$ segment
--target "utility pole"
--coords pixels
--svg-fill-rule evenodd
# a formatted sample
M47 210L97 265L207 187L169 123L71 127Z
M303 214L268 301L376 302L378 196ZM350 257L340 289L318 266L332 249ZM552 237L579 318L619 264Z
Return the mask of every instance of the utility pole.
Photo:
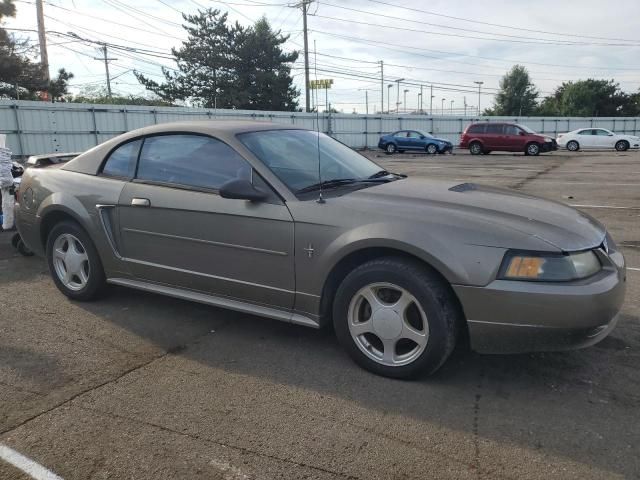
M467 114L467 107L466 96L464 96L464 115L466 118Z
M433 90L433 85L431 85L430 88L430 114L432 117L433 113L433 97L434 99Z
M302 0L303 23L304 51L305 75L305 92L306 112L310 112L310 92L309 69L309 61L308 40L307 17L307 7L311 0Z
M111 97L112 93L110 81L110 75L109 71L108 62L114 60L119 60L116 58L108 58L108 54L107 45L103 44L101 48L103 54L103 58L94 57L94 60L100 60L104 61L106 77L108 96Z
M419 106L419 110L420 114L423 114L423 85L421 85L420 88L419 98L420 98Z
M450 114L453 115L453 108L454 100L451 100L450 103Z
M387 104L387 114L390 114L390 91L393 86L392 84L388 84Z
M381 110L383 114L384 112L384 63L382 59L378 62L380 63L381 73L381 82L380 86L381 90ZM375 108L374 111L375 113Z
M444 115L444 103L446 99L447 98L442 98L441 103L441 115Z
M478 85L478 116L482 115L481 114L481 86L482 86L484 82L482 81L474 81L474 83Z
M44 23L43 0L36 0L36 4L37 22L39 42L40 54L41 67L44 75L44 79L48 87L50 79L48 56L47 50L45 28Z

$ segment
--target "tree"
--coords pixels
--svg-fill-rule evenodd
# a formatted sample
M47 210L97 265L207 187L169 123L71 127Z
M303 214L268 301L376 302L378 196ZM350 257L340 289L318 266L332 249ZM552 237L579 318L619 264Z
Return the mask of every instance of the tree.
M107 104L114 105L128 105L151 106L172 106L171 103L158 98L138 96L134 95L109 95L105 87L85 87L79 94L71 97L67 97L66 100L75 103Z
M565 82L557 88L553 95L545 98L538 109L538 114L564 116L609 116L632 115L636 114L633 98L622 91L617 83L613 80L604 80L589 79L572 82Z
M63 68L58 70L58 74L56 78L50 82L48 89L50 97L52 101L57 100L63 100L64 96L68 94L68 84L69 80L73 78L75 74L68 72Z
M500 91L496 96L494 108L486 111L485 114L524 116L532 114L535 110L539 93L531 81L528 71L524 66L518 65L514 65L508 73L504 75L500 82Z
M135 73L140 83L166 101L186 100L196 105L209 108L228 108L293 110L297 107L296 97L298 93L293 86L289 64L297 59L297 53L285 54L280 46L288 39L272 30L266 19L259 20L253 27L245 28L237 23L233 25L227 24L227 13L221 14L219 10L207 9L195 15L183 15L188 38L179 49L172 49L178 70L163 68L165 83L159 83L139 73Z

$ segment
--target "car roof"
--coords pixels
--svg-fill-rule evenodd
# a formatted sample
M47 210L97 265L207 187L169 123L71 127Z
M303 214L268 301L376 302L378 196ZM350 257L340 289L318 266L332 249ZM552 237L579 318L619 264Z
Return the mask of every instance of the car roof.
M148 135L172 133L176 134L185 133L190 133L210 135L232 145L238 141L234 138L237 134L260 131L277 130L309 130L299 126L288 124L279 124L268 121L218 120L197 120L195 121L186 121L162 123L141 128L122 134L96 146L65 164L63 170L72 171L94 175L96 174L106 154L118 145L132 139Z

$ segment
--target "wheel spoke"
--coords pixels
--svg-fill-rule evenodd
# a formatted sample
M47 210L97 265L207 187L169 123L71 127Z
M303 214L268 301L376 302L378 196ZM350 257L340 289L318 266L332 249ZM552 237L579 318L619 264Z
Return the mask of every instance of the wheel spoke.
M362 335L366 333L373 333L373 324L372 320L368 320L363 322L350 323L350 330L353 336L357 336Z
M360 291L362 296L366 299L369 304L371 308L371 313L372 315L381 308L384 308L384 306L377 296L376 291L373 287L369 286Z
M77 274L81 282L80 282L83 286L87 283L88 279L88 276L87 271L84 267L86 263L83 262Z
M395 356L395 349L396 339L381 339L383 344L384 349L383 356L383 361L390 364L393 363Z
M57 247L59 248L54 249L54 257L63 261L67 258L66 257L67 252L63 251L61 247Z
M410 340L414 342L420 346L426 345L427 341L427 336L426 332L419 332L405 321L403 329L402 337Z
M406 291L402 291L401 295L397 302L392 306L393 310L397 312L400 316L404 317L404 315L408 307L412 304L414 300L412 296L407 293Z

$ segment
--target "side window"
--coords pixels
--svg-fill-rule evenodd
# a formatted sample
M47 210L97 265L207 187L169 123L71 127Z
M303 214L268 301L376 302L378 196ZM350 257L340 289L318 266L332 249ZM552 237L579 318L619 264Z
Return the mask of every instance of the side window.
M242 178L251 180L251 167L248 162L229 146L218 140L206 136L186 134L175 134L150 137L145 139L140 156L137 179L212 189L219 189L226 181Z
M138 139L119 146L111 153L103 167L102 174L106 176L117 177L133 177L135 170L135 166L142 140Z
M505 125L504 130L505 135L515 136L519 135L521 130L517 127L514 125Z
M501 124L493 124L489 123L487 126L486 131L487 134L502 134L503 132L503 125Z
M601 129L594 129L593 132L594 135L604 136L608 136L609 134L609 132L605 130Z
M417 132L413 131L409 131L407 136L410 138L417 139L419 139L421 135Z
M590 129L586 129L581 131L577 134L582 135L592 135L592 132L594 132Z
M394 134L394 137L405 138L407 136L407 132L405 131L399 131Z
M485 124L472 124L466 132L476 134L480 134L484 133L485 129Z

